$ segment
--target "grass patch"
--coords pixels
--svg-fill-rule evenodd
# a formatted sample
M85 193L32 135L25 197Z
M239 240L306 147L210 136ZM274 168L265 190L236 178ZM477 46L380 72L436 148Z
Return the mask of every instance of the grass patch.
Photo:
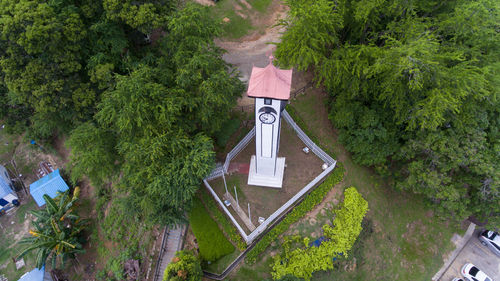
M223 32L222 37L229 39L237 39L242 37L246 35L255 28L252 25L251 21L248 16L246 19L236 14L234 6L236 2L233 0L220 0L215 5L210 7L216 20L223 23ZM248 12L244 6L244 10L240 10L243 14L247 14ZM230 22L224 22L223 19L228 18Z
M252 0L248 1L254 9L262 13L265 13L270 4L271 4L272 0Z
M189 215L189 222L198 244L200 252L200 257L205 261L215 261L224 256L233 252L234 251L234 247L226 238L213 219L209 215L199 198L195 197L194 200L194 205Z
M35 252L31 252L24 256L24 259L26 266L19 270L16 270L15 265L12 259L29 245L16 244L19 240L28 235L27 230L24 234L26 220L25 217L26 213L36 208L35 200L31 200L27 203L22 205L14 210L15 214L11 214L1 217L0 218L0 223L3 227L0 230L0 274L4 274L8 280L17 280L26 272L35 267Z
M238 232L236 228L227 218L221 211L217 206L214 200L208 193L207 188L202 187L199 193L202 200L205 205L217 223L221 226L223 230L229 238L240 250L244 250L247 246Z
M204 262L203 269L206 270L206 271L219 274L223 272L227 267L232 262L242 253L238 250L234 250L233 252L229 254L222 257L216 261L211 263L212 264L205 264Z
M254 29L251 22L248 18L245 19L237 15L234 10L228 10L223 12L220 18L221 22L225 18L229 18L230 21L226 23L223 23L223 37L230 39L237 39L242 37L246 35Z
M19 206L16 211L15 216L16 223L21 224L25 222L27 212L37 209L37 206L34 200L29 200L29 201Z
M264 257L255 264L254 265L250 265L243 263L237 272L233 272L227 279L229 281L253 280L272 280L269 269L273 261L272 257L268 256Z

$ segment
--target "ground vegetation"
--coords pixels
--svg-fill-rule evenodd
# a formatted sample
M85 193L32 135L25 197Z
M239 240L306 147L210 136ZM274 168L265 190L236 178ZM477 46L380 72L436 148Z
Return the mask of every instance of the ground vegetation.
M291 211L283 220L267 233L256 244L248 253L245 261L250 264L254 264L261 253L267 249L271 243L275 242L281 234L287 230L291 225L299 220L315 207L322 202L326 194L337 184L342 181L344 173L344 169L341 163L337 163L337 166L330 175L329 174L322 184L321 184L309 194L305 198L302 202Z
M234 251L234 247L227 239L219 228L217 224L210 216L201 201L196 197L194 205L189 214L189 224L196 238L199 251L200 259L206 262L213 262L222 257L233 252Z
M196 281L201 280L203 274L201 266L200 261L192 252L186 251L179 251L167 267L163 276L163 281L179 281L183 280L190 281Z
M289 241L285 240L282 254L274 257L272 276L277 280L289 274L307 280L311 279L313 272L323 270L329 270L333 269L335 258L342 256L348 256L349 252L354 244L362 229L361 223L368 210L368 202L357 191L353 186L344 190L344 199L339 209L334 212L335 216L331 226L328 224L323 225L324 239L319 246L315 246L311 245L309 236L303 239L303 245L292 250Z

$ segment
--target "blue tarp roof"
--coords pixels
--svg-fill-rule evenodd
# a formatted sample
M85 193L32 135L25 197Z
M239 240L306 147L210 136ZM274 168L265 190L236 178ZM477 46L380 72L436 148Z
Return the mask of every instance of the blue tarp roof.
M46 203L42 196L46 193L49 197L54 198L57 196L57 192L63 192L69 189L68 185L66 183L61 176L58 169L53 172L43 177L30 185L30 193L36 202L38 206L42 206Z
M0 176L0 199L5 197L6 195L10 194L14 194L13 190L11 188L8 184L4 179L4 178Z
M43 281L44 277L44 267L41 268L43 269L38 269L36 268L33 270L24 274L18 281Z

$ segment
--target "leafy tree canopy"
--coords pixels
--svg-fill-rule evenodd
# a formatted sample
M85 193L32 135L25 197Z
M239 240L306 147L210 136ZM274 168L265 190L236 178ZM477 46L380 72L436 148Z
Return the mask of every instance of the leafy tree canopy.
M368 0L316 1L300 0L288 2L291 12L283 24L288 28L277 48L277 56L281 64L302 69L311 68L316 72L318 81L324 85L331 94L330 118L339 131L339 140L344 143L358 163L376 166L378 172L395 177L395 186L424 194L441 210L460 219L473 215L489 220L492 227L500 219L499 162L498 145L500 70L499 2L491 0L461 1L434 1ZM312 22L305 15L324 15L321 20Z
M121 184L133 205L148 222L167 224L172 224L183 218L193 196L200 184L200 180L210 172L214 164L213 144L211 138L228 118L227 113L234 105L243 88L242 84L221 59L222 51L213 44L213 37L220 32L220 26L211 19L206 8L189 3L185 8L174 14L168 25L167 35L153 50L138 63L133 65L129 74L114 74L114 86L107 89L102 95L95 117L97 125L83 124L73 132L70 142L73 152L73 163L77 175L86 172L93 182L108 182L114 170L121 170ZM101 165L104 169L98 170L87 166L93 163ZM96 142L96 146L86 144L89 138Z
M103 0L103 6L106 12L107 17L112 20L122 21L130 26L139 30L145 33L149 33L154 29L164 27L168 21L168 17L175 7L178 1L172 0L162 0L158 1L142 0L138 1L126 0L127 1L119 0Z

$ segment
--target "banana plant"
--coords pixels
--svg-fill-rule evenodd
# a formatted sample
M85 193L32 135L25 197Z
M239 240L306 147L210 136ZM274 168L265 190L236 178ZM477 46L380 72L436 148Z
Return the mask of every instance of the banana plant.
M69 191L59 194L56 198L52 199L47 194L43 196L46 203L45 209L30 212L36 217L32 224L32 228L29 232L31 236L22 239L19 243L29 245L17 256L20 258L32 251L36 251L36 265L40 270L49 258L53 269L59 265L63 266L69 258L74 258L76 254L84 252L82 241L82 232L89 221L81 218L75 211L75 207L78 200L79 190L77 186L71 196Z

